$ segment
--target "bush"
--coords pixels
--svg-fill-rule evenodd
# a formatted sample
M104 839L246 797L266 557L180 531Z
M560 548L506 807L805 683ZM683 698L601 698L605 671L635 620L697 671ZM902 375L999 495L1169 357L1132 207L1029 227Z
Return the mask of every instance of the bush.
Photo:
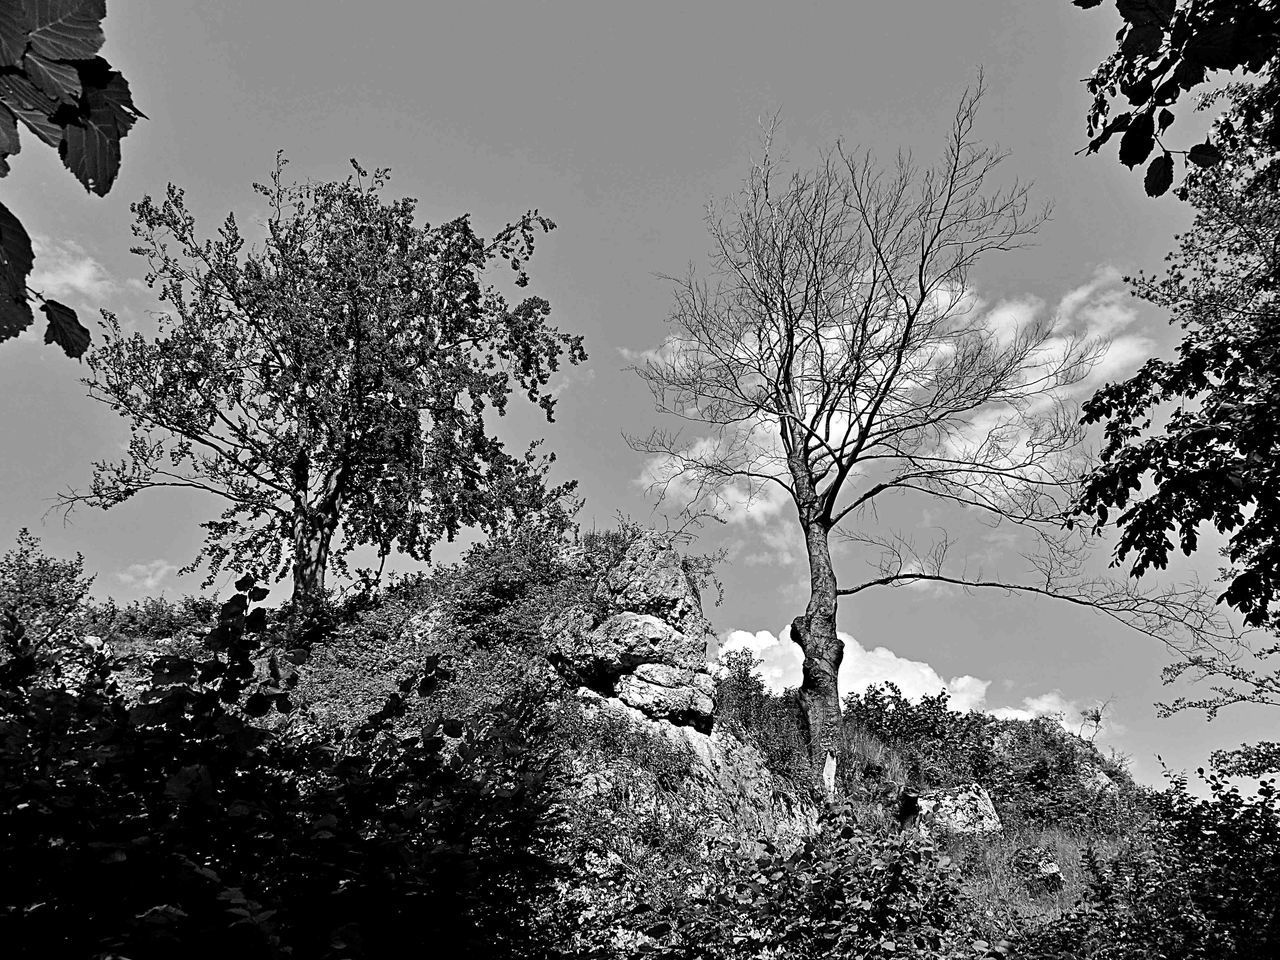
M114 679L119 666L100 645L55 649L8 614L0 640L0 822L0 938L9 956L249 957L381 957L403 950L427 953L448 942L460 956L541 957L551 950L541 917L559 870L552 855L560 825L554 806L559 765L541 746L548 719L539 703L514 701L481 723L459 724L448 738L439 724L405 736L394 732L396 720L440 679L431 662L405 679L374 715L343 738L299 743L254 721L290 709L298 649L278 649L265 612L249 605L265 594L245 579L222 609L200 658L158 656L136 702L124 699Z
M752 859L733 849L724 850L681 881L688 893L682 901L649 915L647 955L658 957L740 958L770 956L793 958L949 957L977 955L959 927L963 908L953 865L927 840L915 834L880 835L861 828L848 807L834 806L824 813L818 831L791 852L765 844L763 855Z
M769 771L786 782L793 784L807 784L811 776L808 759L807 740L803 730L803 719L795 691L787 691L779 696L767 691L758 670L759 662L749 651L733 651L720 658L716 680L716 722L733 732L735 736L759 750Z
M1026 934L1026 953L1049 960L1137 960L1155 956L1179 960L1268 960L1280 955L1280 801L1274 781L1262 781L1255 796L1246 796L1219 775L1203 776L1210 797L1193 797L1184 778L1173 778L1169 789L1154 797L1152 818L1140 843L1105 861L1089 850L1084 858L1090 887L1082 904L1058 920Z

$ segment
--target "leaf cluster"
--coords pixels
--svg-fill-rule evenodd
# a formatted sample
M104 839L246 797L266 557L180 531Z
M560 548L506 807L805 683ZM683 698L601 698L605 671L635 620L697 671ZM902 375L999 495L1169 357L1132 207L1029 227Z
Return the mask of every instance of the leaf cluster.
M105 41L101 24L106 12L105 0L13 0L0 11L0 178L9 173L8 157L21 151L17 122L21 120L30 132L57 151L65 166L88 191L104 197L117 177L120 164L120 142L142 114L133 104L127 80L97 53ZM34 261L30 239L21 222L0 203L0 342L19 334L34 322L29 301L37 298L48 321L44 342L58 344L69 357L80 358L89 345L89 334L72 309L25 286Z
M1273 116L1278 91L1273 73L1280 46L1280 10L1266 0L1117 0L1116 6L1124 22L1116 36L1118 49L1101 62L1086 84L1094 100L1088 114L1089 153L1095 152L1120 133L1119 160L1130 169L1147 161L1155 153L1146 170L1144 185L1149 197L1167 193L1173 182L1175 153L1192 169L1210 167L1222 161L1220 145L1209 139L1186 150L1170 150L1161 138L1176 119L1172 109L1179 99L1206 82L1212 72L1237 70L1260 77L1268 109L1252 116L1252 124L1273 150L1280 147L1280 127ZM1099 6L1103 0L1072 0L1075 6L1088 9ZM1129 108L1112 114L1112 105L1118 101Z

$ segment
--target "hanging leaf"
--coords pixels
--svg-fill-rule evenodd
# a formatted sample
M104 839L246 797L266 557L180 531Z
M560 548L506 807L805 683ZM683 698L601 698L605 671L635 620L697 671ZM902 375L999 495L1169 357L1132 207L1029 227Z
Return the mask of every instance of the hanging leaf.
M0 203L0 341L11 338L26 329L32 323L33 319L26 292L26 282L33 264L33 255L30 238L20 222L4 205Z
M104 197L117 177L120 163L120 142L141 114L133 104L127 82L119 72L111 70L103 87L86 87L81 103L88 113L81 121L67 126L60 151L64 164L89 191Z
M1169 151L1164 151L1161 155L1152 160L1147 169L1144 181L1144 185L1147 195L1153 197L1163 195L1172 184L1173 174L1173 159Z
M75 104L82 92L82 88L79 72L74 64L52 61L29 52L23 60L25 72L34 85L49 97L62 103Z
M45 143L56 148L62 140L62 126L52 120L52 116L58 110L58 105L21 75L0 75L0 99L8 109Z
M1154 117L1149 113L1142 113L1132 119L1121 140L1119 156L1122 163L1131 168L1145 161L1154 147Z
M1221 162L1223 158L1219 149L1213 144L1207 142L1193 146L1188 152L1187 159L1198 166L1203 167L1213 166Z
M44 57L56 60L80 60L92 58L103 45L105 38L100 24L106 13L105 0L42 0L34 4L28 3L28 15L30 19L29 40L32 50Z
M69 358L80 359L90 345L90 331L80 323L74 310L55 300L45 299L41 309L49 321L44 338L45 344L58 344Z

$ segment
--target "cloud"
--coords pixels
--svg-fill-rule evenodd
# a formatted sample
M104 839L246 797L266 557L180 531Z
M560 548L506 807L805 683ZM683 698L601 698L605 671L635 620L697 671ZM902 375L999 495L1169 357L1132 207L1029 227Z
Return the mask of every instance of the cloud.
M127 587L149 592L157 589L162 582L172 574L177 572L179 568L163 559L159 559L146 563L136 563L117 573L116 578Z
M118 285L102 265L73 240L54 241L47 237L38 235L33 238L34 266L28 282L30 287L46 296L96 307L117 290Z

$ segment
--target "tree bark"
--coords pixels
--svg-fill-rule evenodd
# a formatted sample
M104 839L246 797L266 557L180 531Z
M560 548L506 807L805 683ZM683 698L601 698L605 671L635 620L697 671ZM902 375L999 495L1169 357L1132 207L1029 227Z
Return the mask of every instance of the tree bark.
M803 672L800 699L809 738L810 758L814 770L821 772L829 757L837 756L841 724L841 713L837 680L838 671L843 657L843 644L836 634L837 582L830 556L828 529L819 521L810 521L804 525L811 580L811 595L804 615L794 619L791 626L791 638L804 652Z
M332 541L337 528L347 470L340 465L330 475L320 496L312 503L301 504L295 509L293 525L293 601L295 605L323 594Z
M325 578L332 540L336 525L334 519L314 516L311 510L304 508L299 515L295 515L294 536L293 589L292 600L295 605L321 595L325 588Z

